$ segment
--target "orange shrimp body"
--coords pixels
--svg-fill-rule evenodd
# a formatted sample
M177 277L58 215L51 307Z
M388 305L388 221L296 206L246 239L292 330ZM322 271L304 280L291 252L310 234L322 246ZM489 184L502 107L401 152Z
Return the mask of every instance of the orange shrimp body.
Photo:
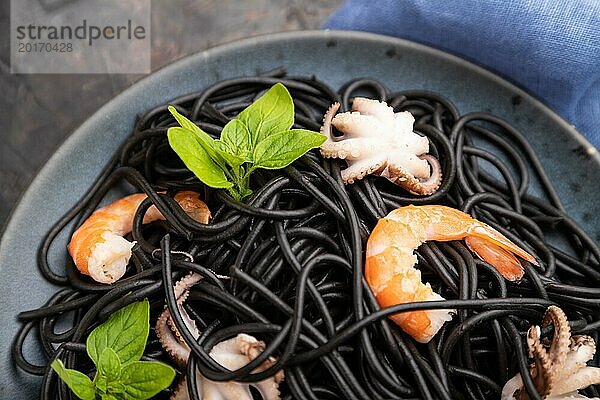
M67 248L77 267L80 272L91 277L95 280L102 283L112 283L122 277L131 256L131 249L134 243L128 241L122 237L131 232L135 213L142 202L147 196L141 193L126 196L96 211L75 231ZM183 191L176 194L174 198L189 216L198 222L207 223L210 215L207 205L198 198L198 193L190 191ZM165 219L155 206L151 206L147 211L143 220L143 224Z
M461 211L449 207L437 205L414 206L410 205L396 209L380 220L369 237L366 250L365 276L381 307L388 307L398 304L411 302L443 300L441 296L433 291L430 285L421 281L421 272L414 268L417 258L414 252L421 244L429 240L443 241L464 240L469 248L485 261L492 265L507 279L511 281L519 280L523 276L524 270L516 255L529 262L537 265L536 260L528 253L517 246L496 230ZM419 342L426 343L433 337L445 322L451 320L451 310L423 310L392 315L390 318L406 332Z

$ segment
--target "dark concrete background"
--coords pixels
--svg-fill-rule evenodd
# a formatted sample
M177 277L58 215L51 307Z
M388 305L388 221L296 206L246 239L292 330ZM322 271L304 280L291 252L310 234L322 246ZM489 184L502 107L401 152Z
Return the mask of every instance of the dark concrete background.
M10 15L9 0L0 0L0 106L0 231L20 196L36 173L67 136L102 105L144 75L121 75L83 74L53 75L45 74L23 75L10 74ZM311 29L318 29L329 14L341 4L342 0L172 0L152 0L152 25L151 30L152 46L151 63L153 71L186 55L224 43L247 37L276 32ZM61 7L68 7L73 1L65 3Z

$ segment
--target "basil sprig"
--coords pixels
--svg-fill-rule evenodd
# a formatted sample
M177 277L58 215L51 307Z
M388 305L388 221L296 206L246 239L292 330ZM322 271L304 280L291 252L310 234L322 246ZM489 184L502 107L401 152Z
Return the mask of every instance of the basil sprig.
M171 384L175 376L175 369L161 362L139 361L145 348L149 332L149 302L145 300L140 302L133 303L113 313L108 320L94 329L87 338L86 346L88 355L96 366L97 371L93 380L86 375L76 370L66 368L60 359L53 361L51 366L78 398L85 400L142 400L150 398Z
M225 125L219 139L214 139L194 123L179 113L173 106L168 109L181 126L167 129L169 144L189 169L206 185L215 188L227 189L233 197L239 201L252 193L250 186L250 174L258 168L269 169L280 169L287 166L310 150L319 146L327 139L318 132L302 129L291 129L294 122L294 105L290 94L283 84L277 83L258 99Z

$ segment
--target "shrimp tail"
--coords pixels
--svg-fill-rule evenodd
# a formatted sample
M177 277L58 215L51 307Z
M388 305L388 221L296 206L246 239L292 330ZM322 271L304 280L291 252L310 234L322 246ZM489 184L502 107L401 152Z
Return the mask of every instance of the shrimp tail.
M506 279L513 282L521 279L524 274L524 270L520 262L516 257L517 256L535 265L539 265L533 256L510 241L500 233L489 226L482 224L476 224L473 228L469 230L469 234L465 237L465 241L468 247L482 259L495 267L501 274Z
M468 247L480 258L495 267L505 279L515 282L521 279L524 274L524 270L520 262L513 254L499 246L477 237L467 237L465 241Z

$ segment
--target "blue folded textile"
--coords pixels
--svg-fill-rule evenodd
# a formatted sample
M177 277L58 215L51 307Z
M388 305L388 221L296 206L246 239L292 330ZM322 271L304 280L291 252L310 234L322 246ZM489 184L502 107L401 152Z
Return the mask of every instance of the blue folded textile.
M461 56L510 78L555 110L587 137L596 147L600 147L600 1L596 0L349 0L325 22L325 28L366 31L400 37L432 46Z

